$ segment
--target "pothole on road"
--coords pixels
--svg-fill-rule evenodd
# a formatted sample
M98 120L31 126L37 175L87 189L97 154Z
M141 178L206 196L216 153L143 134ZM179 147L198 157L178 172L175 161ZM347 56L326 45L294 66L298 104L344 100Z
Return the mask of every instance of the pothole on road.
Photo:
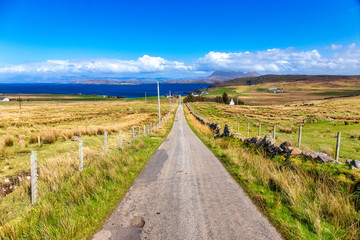
M131 222L131 225L132 227L143 228L145 224L145 220L141 217L140 217L136 216L138 217L133 218Z

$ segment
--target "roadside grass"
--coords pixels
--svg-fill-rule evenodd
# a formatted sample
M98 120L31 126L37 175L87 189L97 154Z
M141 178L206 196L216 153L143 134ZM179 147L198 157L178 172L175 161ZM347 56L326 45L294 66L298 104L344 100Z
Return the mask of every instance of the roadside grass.
M199 123L185 108L187 121L192 129L210 150L218 157L229 172L241 185L249 195L253 201L287 239L360 239L360 215L357 209L359 205L359 195L353 192L355 183L360 179L359 173L355 170L350 170L345 166L338 165L320 164L304 159L295 158L287 159L280 157L270 158L264 153L247 146L237 140L229 138L215 138L209 128Z
M0 203L0 239L87 239L99 229L104 221L124 195L149 159L160 145L171 129L174 119L173 113L166 123L150 136L140 138L122 150L114 149L105 156L96 151L85 148L85 169L81 172L77 172L77 155L73 152L61 160L55 159L47 164L44 168L40 169L39 178L39 202L31 207L28 186L24 185L20 186L12 193L3 198Z

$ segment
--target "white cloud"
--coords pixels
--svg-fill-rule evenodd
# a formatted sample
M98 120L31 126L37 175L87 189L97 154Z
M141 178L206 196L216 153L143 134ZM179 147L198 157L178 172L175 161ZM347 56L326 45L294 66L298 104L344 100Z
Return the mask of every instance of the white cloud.
M344 45L339 45L333 44L329 47L333 50L337 50L342 48L343 46Z
M265 51L249 52L235 52L229 53L215 52L211 52L196 61L195 65L198 70L203 70L207 71L216 70L224 70L228 71L232 70L241 71L257 71L261 73L313 74L360 74L360 49L354 44L347 46L344 51L334 53L332 56L328 57L322 56L318 50L306 51L300 51L293 48L281 49L274 48ZM220 59L213 56L222 56Z
M272 73L279 74L360 74L360 48L354 43L347 46L337 45L333 44L325 54L320 54L319 50L303 51L293 48L281 49L275 48L262 51L251 52L247 51L243 52L216 52L212 51L200 58L193 60L192 64L185 64L184 62L167 60L161 57L156 57L145 55L135 60L105 59L52 60L14 65L6 65L0 66L0 78L4 79L7 76L26 75L69 76L100 76L98 77L116 76L120 77L125 76L149 76L176 77L207 76L211 72L216 70L235 71L256 71L262 74Z
M175 61L169 61L159 57L153 57L146 55L135 60L103 59L91 59L69 60L48 60L44 62L29 63L17 65L13 65L0 67L0 73L36 74L47 73L70 74L83 73L81 74L92 73L97 73L101 74L112 73L129 73L152 72L172 71L181 70L191 70L191 66L187 66L183 63Z

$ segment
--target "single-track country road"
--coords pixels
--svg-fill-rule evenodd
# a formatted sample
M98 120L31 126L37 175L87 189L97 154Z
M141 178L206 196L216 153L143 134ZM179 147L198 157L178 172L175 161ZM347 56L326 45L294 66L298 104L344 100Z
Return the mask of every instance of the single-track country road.
M248 240L253 239L259 240L282 239L282 237L264 216L258 210L243 190L214 155L191 130L187 123L184 115L183 106L179 106L172 130L159 148L151 158L122 201L104 224L101 231L97 232L93 237L94 240L105 239L144 239L173 240L180 239L184 240L207 239L244 239Z

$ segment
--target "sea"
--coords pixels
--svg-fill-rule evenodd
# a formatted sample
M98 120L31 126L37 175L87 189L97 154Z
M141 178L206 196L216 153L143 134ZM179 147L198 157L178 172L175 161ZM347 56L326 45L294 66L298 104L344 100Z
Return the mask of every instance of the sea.
M71 94L94 95L99 95L116 96L128 98L133 98L144 97L146 92L146 96L157 96L157 83L148 83L133 85L116 85L94 84L73 84L39 83L0 83L0 94ZM163 83L159 82L160 94L162 96L169 93L171 90L171 94L188 95L188 93L195 90L208 88L211 84L201 83Z

